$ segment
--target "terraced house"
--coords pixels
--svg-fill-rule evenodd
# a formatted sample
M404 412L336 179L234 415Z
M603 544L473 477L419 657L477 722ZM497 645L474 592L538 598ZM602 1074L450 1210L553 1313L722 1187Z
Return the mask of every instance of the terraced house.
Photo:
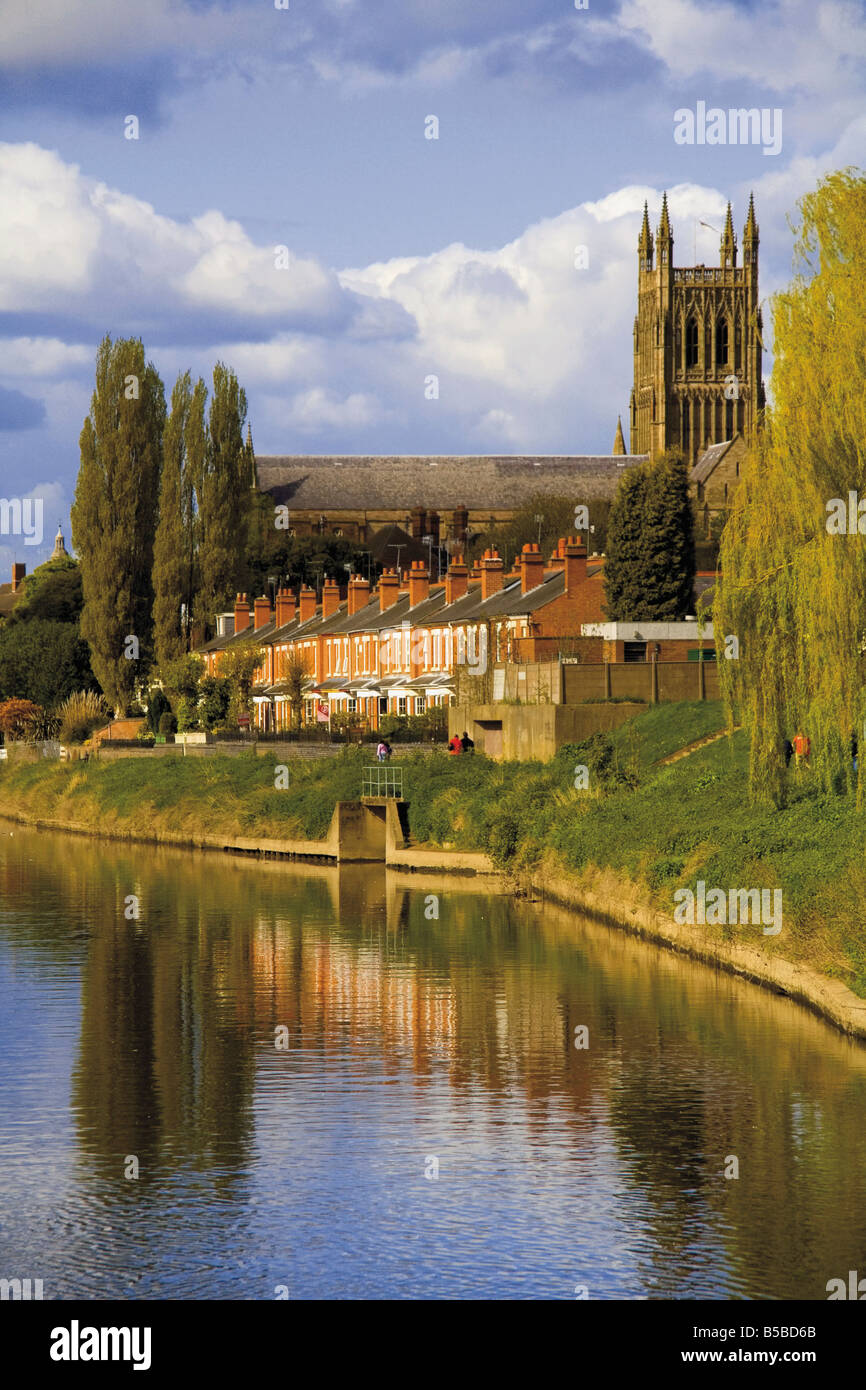
M460 554L453 558L443 582L433 583L424 561L415 561L402 581L396 569L385 569L373 593L367 580L355 574L343 594L333 578L324 583L320 602L312 588L278 592L273 610L268 599L237 595L234 614L220 615L218 636L199 649L210 674L219 674L221 655L239 643L257 642L263 655L253 686L256 724L262 731L282 731L292 725L292 667L303 666L303 721L310 724L329 719L334 712L358 714L374 729L383 714L422 714L428 707L453 703L461 682L485 676L491 663L527 660L550 654L581 631L581 625L603 619L602 559L589 561L582 539L563 537L547 562L536 545L524 545L517 569L505 576L503 562L496 550L487 550L472 575Z

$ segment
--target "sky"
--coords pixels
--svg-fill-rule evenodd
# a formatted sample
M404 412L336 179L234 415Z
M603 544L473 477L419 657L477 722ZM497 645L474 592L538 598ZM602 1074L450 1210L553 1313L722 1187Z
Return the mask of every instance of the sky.
M58 521L68 540L81 426L90 404L97 344L104 335L141 337L169 395L177 374L188 369L208 381L218 359L233 367L246 391L256 453L609 453L619 413L627 430L637 278L636 244L645 199L654 229L666 188L674 233L674 265L718 264L719 236L729 198L739 241L752 189L760 231L760 294L766 300L790 279L797 200L831 169L866 162L866 8L861 0L585 0L375 0L0 0L0 499L42 499L43 544L0 532L0 582L18 559L30 570L48 556ZM781 134L781 143L681 143L682 111L698 112L757 107Z

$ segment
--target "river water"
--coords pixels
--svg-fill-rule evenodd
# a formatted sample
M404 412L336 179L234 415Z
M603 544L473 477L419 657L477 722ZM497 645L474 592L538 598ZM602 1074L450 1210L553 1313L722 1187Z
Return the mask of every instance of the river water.
M42 1278L45 1298L576 1298L827 1298L827 1280L866 1273L866 1052L793 1003L550 906L479 891L474 881L386 874L383 868L269 864L24 830L0 825L0 1277Z

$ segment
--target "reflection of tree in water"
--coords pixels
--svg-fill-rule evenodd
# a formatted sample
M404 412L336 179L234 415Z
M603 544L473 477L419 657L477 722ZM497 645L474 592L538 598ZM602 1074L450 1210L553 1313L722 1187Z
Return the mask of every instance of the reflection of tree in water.
M140 1184L118 1182L119 1201L131 1201L149 1175L186 1168L233 1194L252 1159L255 1072L286 1065L274 1048L274 1025L287 1025L290 1050L313 1055L317 1075L348 1065L412 1075L420 1086L444 1075L459 1092L471 1088L491 1119L512 1120L518 1106L525 1134L545 1152L551 1118L568 1134L576 1166L596 1153L598 1126L612 1134L623 1207L640 1215L635 1250L646 1289L685 1296L725 1262L739 1290L758 1297L790 1270L789 1296L823 1297L826 1280L866 1266L866 1213L863 1202L865 1054L802 1013L785 1030L776 1000L718 976L710 989L691 964L582 923L549 905L539 910L505 897L388 879L376 869L272 865L52 836L33 837L0 858L0 884L26 904L26 925L10 917L4 935L49 961L84 955L81 1043L73 1082L80 1148L113 1179L130 1153L141 1160ZM124 899L140 893L141 921L124 919ZM438 919L425 916L426 895L435 888L441 901ZM729 1153L740 1159L740 1179L722 1176ZM577 1025L589 1028L588 1052L572 1045Z

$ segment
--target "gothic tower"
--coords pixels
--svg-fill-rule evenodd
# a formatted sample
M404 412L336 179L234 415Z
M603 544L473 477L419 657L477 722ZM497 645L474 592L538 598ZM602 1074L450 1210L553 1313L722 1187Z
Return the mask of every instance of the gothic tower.
M764 402L762 377L761 316L758 297L758 230L751 196L743 239L743 266L737 267L737 246L729 203L721 242L720 267L674 268L672 235L665 193L655 244L650 229L646 203L638 245L639 268L638 311L634 321L634 385L630 400L630 453L655 455L669 448L681 448L691 467L710 444L731 440L738 431L749 443L755 433Z

